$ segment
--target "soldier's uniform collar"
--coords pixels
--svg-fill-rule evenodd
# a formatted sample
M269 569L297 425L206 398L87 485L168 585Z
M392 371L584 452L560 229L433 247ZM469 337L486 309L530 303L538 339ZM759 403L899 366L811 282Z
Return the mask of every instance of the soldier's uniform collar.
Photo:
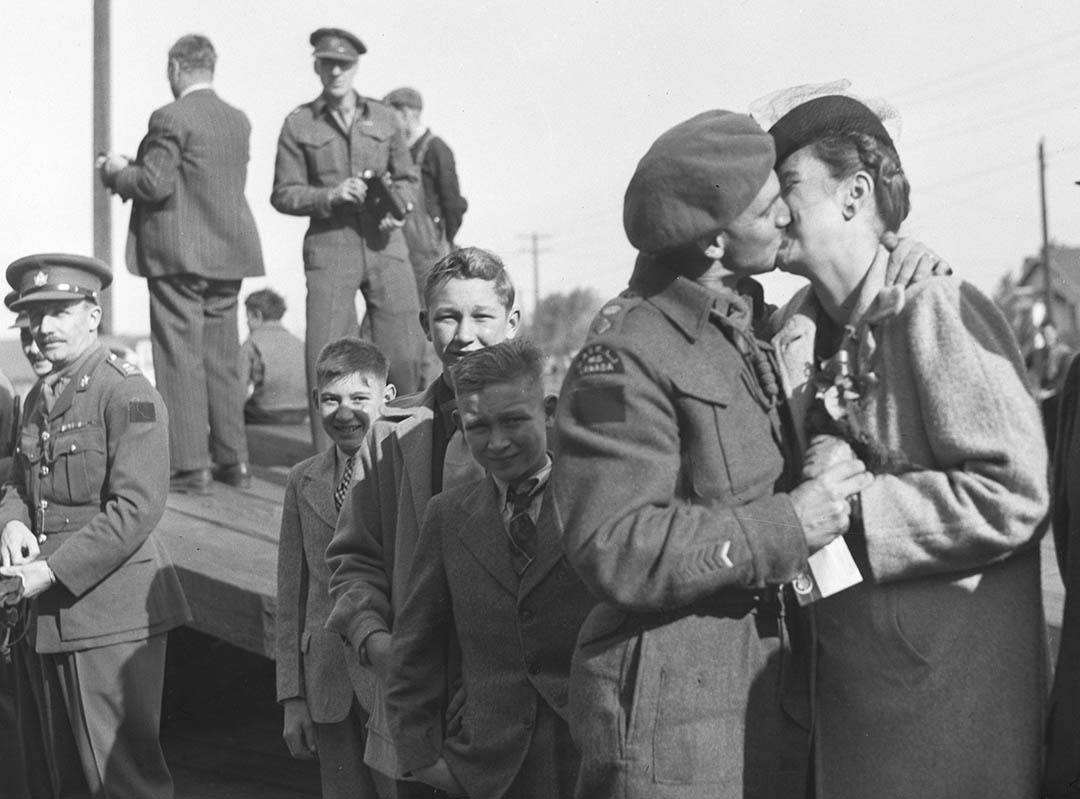
M315 116L320 117L331 112L330 105L321 93L315 100L312 105L312 109ZM369 115L368 101L354 89L352 92L356 99L355 111L360 117L365 118Z
M631 288L639 290L690 340L697 339L706 325L710 323L710 315L715 313L723 317L734 327L745 331L753 326L753 300L732 289L712 290L680 274L671 267L644 257L639 258Z

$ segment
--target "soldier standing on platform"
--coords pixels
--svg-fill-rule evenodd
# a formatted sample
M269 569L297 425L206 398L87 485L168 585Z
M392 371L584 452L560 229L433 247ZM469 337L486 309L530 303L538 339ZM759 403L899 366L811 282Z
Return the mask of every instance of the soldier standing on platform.
M372 340L390 359L390 380L403 395L416 391L425 338L418 322L420 305L401 225L390 206L406 209L414 200L418 177L404 139L389 108L378 101L360 96L353 87L359 58L367 49L355 34L336 28L321 28L311 35L317 74L324 88L318 98L295 109L286 118L279 138L271 203L281 213L311 217L302 249L307 287L305 342L308 392L316 388L315 361L327 341L359 333L355 296L359 289L366 302ZM312 437L318 451L330 445L313 406L311 413Z
M169 482L168 419L161 397L135 367L118 359L98 342L99 294L112 281L108 266L98 260L74 255L25 256L7 267L8 282L21 293L11 309L27 312L33 337L55 368L29 392L11 483L0 500L0 575L19 575L22 595L30 600L30 646L18 664L20 721L34 780L43 795L171 799L174 789L158 740L167 631L191 619L175 570L152 534L164 511Z

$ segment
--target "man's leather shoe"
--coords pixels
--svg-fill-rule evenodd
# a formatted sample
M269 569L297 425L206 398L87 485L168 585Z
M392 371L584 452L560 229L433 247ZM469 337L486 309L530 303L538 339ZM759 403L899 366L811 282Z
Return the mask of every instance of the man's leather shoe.
M246 462L240 462L240 463L218 466L213 469L213 478L218 481L234 487L245 489L250 487L251 483L251 475Z
M170 479L170 492L204 495L211 493L212 476L210 468L183 470L175 472Z

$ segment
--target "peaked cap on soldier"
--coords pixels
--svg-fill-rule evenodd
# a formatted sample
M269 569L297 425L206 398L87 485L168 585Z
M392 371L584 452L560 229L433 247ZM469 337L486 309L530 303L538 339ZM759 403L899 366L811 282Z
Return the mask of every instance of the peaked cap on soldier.
M83 299L98 303L100 299L100 292L111 284L112 274L110 267L102 261L86 256L58 253L47 253L24 256L11 263L6 270L7 281L19 296L7 304L11 310L18 311L35 302Z

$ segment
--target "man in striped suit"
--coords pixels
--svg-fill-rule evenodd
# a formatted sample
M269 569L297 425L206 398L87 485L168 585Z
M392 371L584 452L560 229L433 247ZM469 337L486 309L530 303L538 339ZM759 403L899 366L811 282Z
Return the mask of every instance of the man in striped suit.
M152 344L157 386L170 412L171 490L207 493L213 478L241 487L249 484L238 351L237 300L242 278L264 274L261 248L254 220L244 194L249 156L250 124L245 114L222 101L211 88L217 53L206 36L186 35L168 53L168 77L175 101L153 112L135 161L111 154L101 160L103 183L133 205L127 251L128 270L148 279Z

